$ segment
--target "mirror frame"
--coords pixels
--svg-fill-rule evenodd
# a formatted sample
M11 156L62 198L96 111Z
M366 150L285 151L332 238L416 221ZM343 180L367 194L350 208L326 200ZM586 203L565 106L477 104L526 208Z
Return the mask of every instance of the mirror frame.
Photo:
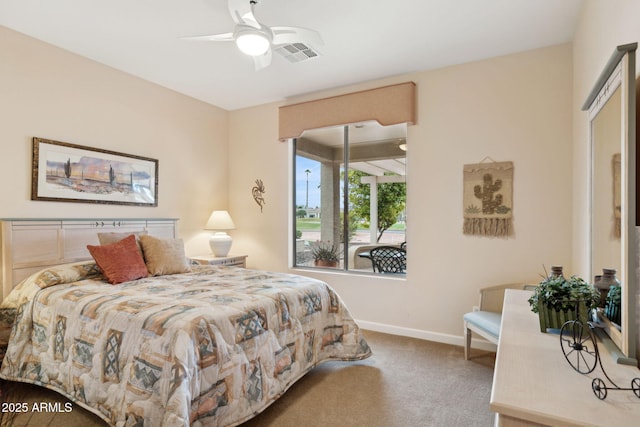
M636 111L635 54L637 43L617 46L582 107L582 111L588 111L589 161L589 269L589 274L595 274L593 267L593 210L594 138L592 130L593 120L619 87L621 91L621 139L620 143L621 161L621 267L618 275L622 285L622 310L621 331L612 326L604 328L622 354L611 353L618 363L637 365L636 354L637 349L636 298L637 266L636 201Z

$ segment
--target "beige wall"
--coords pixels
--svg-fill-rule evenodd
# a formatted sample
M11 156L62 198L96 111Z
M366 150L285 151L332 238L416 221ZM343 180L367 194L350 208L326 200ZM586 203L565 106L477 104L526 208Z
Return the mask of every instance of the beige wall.
M637 22L640 15L640 3L636 0L621 0L614 2L607 2L600 0L587 0L574 38L573 60L574 64L573 83L574 87L572 109L574 113L573 122L573 143L574 207L575 217L573 232L574 262L578 271L589 278L588 266L589 256L587 237L589 231L587 170L588 142L588 113L579 111L588 94L616 46L640 41L640 27ZM640 354L640 321L637 321L639 333L637 354ZM640 316L640 294L637 298L638 313ZM640 69L636 58L636 70Z
M586 261L586 116L579 108L615 45L639 40L640 34L634 18L640 15L640 3L633 0L619 0L613 10L608 2L588 0L573 44L552 47L342 88L288 100L294 102L411 80L418 84L418 124L409 128L409 273L406 281L366 276L301 272L325 279L337 289L358 318L370 327L461 344L461 315L477 302L478 287L513 281L537 281L544 265L563 264L568 271L585 275ZM2 152L0 217L177 217L190 254L206 252L206 234L200 229L212 209L229 208L237 225L234 235L234 253L248 253L250 267L288 271L289 209L289 145L277 142L277 103L228 112L181 95L0 27L0 116L0 145ZM31 138L37 136L160 159L160 205L149 208L30 201ZM514 237L507 239L476 238L462 235L462 165L486 158L515 162ZM252 199L251 187L261 178L266 188L264 212Z
M418 124L408 128L408 240L410 248L407 281L376 277L296 271L324 279L334 286L363 325L393 332L461 344L462 315L477 303L478 288L508 282L537 282L544 265L560 264L571 270L572 147L571 122L571 45L562 45L502 57L377 81L289 100L294 102L411 80L416 82L418 93ZM288 268L289 210L289 145L277 141L277 104L230 112L229 207L236 223L234 250L248 253L250 266L284 271ZM508 239L469 237L462 234L462 166L481 161L488 156L497 161L514 161L514 220L515 236ZM251 197L250 188L257 177L265 182L267 203L262 213Z
M2 153L0 218L15 217L179 217L179 232L187 241L187 248L190 253L208 252L206 236L201 230L213 208L227 208L227 144L228 112L184 96L4 28L0 26L0 149ZM31 140L34 136L159 159L159 204L157 208L30 201Z

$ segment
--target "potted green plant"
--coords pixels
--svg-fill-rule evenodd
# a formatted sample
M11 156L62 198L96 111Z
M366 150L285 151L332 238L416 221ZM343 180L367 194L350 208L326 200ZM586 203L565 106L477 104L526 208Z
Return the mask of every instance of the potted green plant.
M620 325L621 321L621 286L614 285L610 287L606 298L605 311L605 315L608 319L617 324Z
M318 241L312 247L312 256L314 260L314 265L318 266L329 267L335 267L339 264L340 254L340 249L338 244L330 242L326 242Z
M540 282L535 289L533 294L529 299L531 310L539 315L540 328L541 332L547 332L547 329L560 329L565 322L579 318L585 321L589 320L589 314L593 308L597 307L600 300L600 295L598 290L578 276L572 276L568 279L561 275L551 275Z

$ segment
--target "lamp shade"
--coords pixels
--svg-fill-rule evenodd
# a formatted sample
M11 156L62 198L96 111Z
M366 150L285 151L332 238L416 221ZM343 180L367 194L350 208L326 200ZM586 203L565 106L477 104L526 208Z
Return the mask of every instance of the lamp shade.
M235 229L235 225L229 213L225 210L218 211L213 211L204 229L219 230L228 230Z

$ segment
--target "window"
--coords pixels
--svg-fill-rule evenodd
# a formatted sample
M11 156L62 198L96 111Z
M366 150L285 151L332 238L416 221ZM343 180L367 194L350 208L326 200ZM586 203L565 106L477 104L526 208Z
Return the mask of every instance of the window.
M294 175L295 223L294 265L299 267L328 268L374 273L370 250L378 246L406 247L406 124L383 127L374 121L360 124L307 131L293 141L295 157L293 171ZM406 260L401 270L406 271Z

